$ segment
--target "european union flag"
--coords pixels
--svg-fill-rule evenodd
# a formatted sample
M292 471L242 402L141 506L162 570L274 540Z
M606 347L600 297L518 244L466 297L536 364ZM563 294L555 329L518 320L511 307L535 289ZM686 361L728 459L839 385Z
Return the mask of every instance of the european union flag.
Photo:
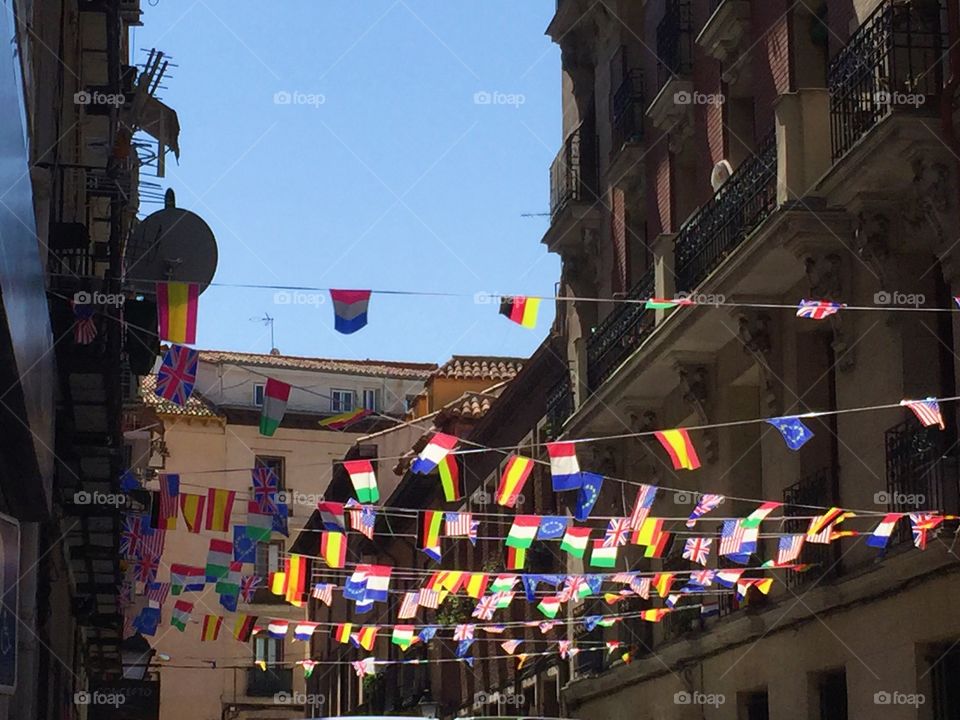
M133 627L139 631L142 635L149 636L155 635L160 621L161 613L160 608L144 607L133 621Z
M244 525L235 525L233 529L234 540L233 543L233 557L234 561L248 563L255 563L257 543L247 534L247 527Z
M280 533L289 538L288 520L289 512L287 504L283 503L277 503L277 508L272 520L272 531Z
M603 482L603 476L595 473L587 472L582 472L582 484L578 494L576 506L574 512L574 516L577 521L582 522L587 520L599 496Z
M784 417L768 419L766 422L774 426L781 434L786 444L790 450L795 451L801 447L815 435L807 426L806 427L798 417Z
M550 540L559 539L564 536L568 523L568 518L564 516L545 516L541 519L537 534L537 540Z
M425 644L432 640L436 634L439 629L435 626L427 626L420 632L418 636L421 641Z
M236 612L237 609L238 595L221 594L219 597L220 604L228 611L232 612Z
M472 645L474 641L472 640L464 640L459 642L456 653L456 658L464 658Z
M537 585L541 577L537 575L522 575L522 581L527 602L534 602L536 597L536 591Z

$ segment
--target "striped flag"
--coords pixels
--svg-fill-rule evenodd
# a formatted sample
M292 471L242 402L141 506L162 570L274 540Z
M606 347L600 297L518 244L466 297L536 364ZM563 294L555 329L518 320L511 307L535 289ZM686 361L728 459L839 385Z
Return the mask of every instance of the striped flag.
M319 422L319 426L333 430L342 431L366 417L372 414L372 411L364 408L354 410L334 415L324 419Z
M890 537L898 521L903 517L904 513L887 513L877 527L866 541L868 546L880 549L884 549L888 543Z
M180 474L168 474L164 473L159 476L160 492L159 510L156 527L163 530L175 529L178 513L178 500L180 481Z
M444 458L456 447L458 440L455 436L437 432L433 435L427 444L414 460L411 465L411 472L418 474L430 474Z
M221 532L227 532L229 528L234 500L236 495L235 491L218 488L210 488L207 495L206 506L206 517L205 528L210 531Z
M449 537L469 537L473 520L472 513L468 512L449 512L445 514L445 534Z
M239 614L234 623L233 635L235 639L241 642L248 642L252 634L258 618L257 616L253 615Z
M75 345L89 345L96 339L98 332L97 326L94 319L95 309L94 305L87 303L81 303L71 300L70 304L74 317L73 332Z
M526 297L522 296L502 296L499 312L513 322L529 329L535 328L536 326L540 302L539 298Z
M534 463L531 459L516 455L512 455L509 459L502 475L496 494L496 504L507 507L514 507L523 488L532 471Z
M178 600L174 606L171 617L171 626L175 627L181 632L185 631L186 626L189 621L193 608L193 604L183 600Z
M405 592L398 613L398 619L409 619L415 617L416 612L419 605L419 591L415 591L411 592Z
M328 566L332 568L341 568L345 567L347 545L345 533L337 532L321 532L321 555Z
M356 493L357 499L360 503L368 504L377 502L380 498L375 471L370 460L356 460L352 461L345 461L343 465L350 478Z
M546 445L550 459L552 483L555 492L579 489L582 483L581 473L576 453L576 444L571 442L553 442Z
M694 470L700 467L700 461L686 429L670 429L672 430L657 431L653 434L667 452L675 470L683 469Z
M233 547L232 542L213 538L209 542L207 561L205 570L207 582L215 582L223 578L228 574L233 554Z
M292 387L288 384L272 378L267 378L264 388L264 397L259 426L259 431L261 435L269 437L273 436L280 425L285 412Z
M171 282L158 282L156 286L158 317L158 340L187 345L195 344L196 340L199 283Z
M330 294L334 309L335 317L335 330L344 334L351 334L363 328L368 323L368 308L371 295L371 290L353 290L331 289Z
M637 530L648 516L656 496L657 488L656 486L641 484L638 491L637 497L629 518L629 528L632 530Z
M440 592L436 590L428 588L421 588L417 594L418 598L417 599L419 606L431 609L436 609L439 607L440 597Z
M328 607L332 606L333 594L332 592L334 587L333 583L316 583L314 586L311 594L313 598L321 602Z
M909 408L915 415L924 427L939 426L941 430L945 429L945 423L937 400L933 398L927 398L923 400L902 400L899 405Z
M201 633L201 642L215 641L218 639L220 630L223 622L223 616L215 615L205 615L203 619Z
M419 548L435 559L439 559L440 551L440 538L441 524L443 520L443 513L438 510L422 510L420 514L417 543Z
M358 504L352 498L346 503L345 508L350 519L351 528L359 532L372 541L375 532L376 516L376 512L372 506Z
M725 496L718 494L701 494L695 507L685 524L688 528L694 527L697 520L717 507L725 501Z
M805 540L805 536L801 534L780 537L778 541L778 548L776 560L776 565L784 565L793 563L799 557Z
M438 468L445 501L451 502L462 499L463 493L460 479L459 466L455 455L446 455L438 464Z
M158 607L162 606L168 596L170 589L170 583L162 582L151 582L147 584L145 593L148 601L152 607Z
M179 496L180 508L187 530L192 533L198 533L203 525L204 509L206 495L182 493Z

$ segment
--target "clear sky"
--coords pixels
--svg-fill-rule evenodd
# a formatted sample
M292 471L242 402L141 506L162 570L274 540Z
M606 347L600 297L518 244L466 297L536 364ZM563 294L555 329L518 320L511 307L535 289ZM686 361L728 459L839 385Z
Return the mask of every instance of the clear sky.
M178 205L198 213L211 225L219 244L219 265L214 282L542 295L553 296L560 263L540 242L549 218L520 216L549 211L549 166L561 143L559 50L544 34L556 0L285 0L268 4L247 0L152 0L144 3L144 27L136 29L131 46L141 63L152 46L170 54L176 65L159 96L177 111L181 125L179 166L170 154L164 186L174 187ZM545 336L554 315L553 303L543 302L537 330L526 330L498 315L497 305L478 305L471 299L373 296L368 327L349 337L334 332L332 305L277 304L273 291L210 287L200 298L198 347L263 352L270 349L269 330L250 318L275 316L276 345L284 354L442 362L452 354L529 355Z

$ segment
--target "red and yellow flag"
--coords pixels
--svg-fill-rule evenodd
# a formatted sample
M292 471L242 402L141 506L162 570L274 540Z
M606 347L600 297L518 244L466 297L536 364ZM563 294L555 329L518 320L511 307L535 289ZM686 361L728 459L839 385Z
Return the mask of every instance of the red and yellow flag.
M197 494L192 494L180 493L180 503L181 513L183 517L188 531L192 533L199 533L203 523L203 513L205 504L206 496Z
M342 623L336 626L334 633L334 637L340 644L347 644L349 643L352 630L352 623Z
M228 532L236 491L217 488L209 488L206 503L206 517L205 528L212 531L223 532Z
M343 568L345 565L347 545L346 536L343 532L328 531L321 534L321 555L329 567L334 568Z
M205 615L202 622L201 639L202 642L213 641L217 640L223 621L223 617L218 615Z
M199 287L198 283L172 282L158 282L156 287L157 299L159 339L179 344L194 344L196 339Z
M378 626L364 626L357 632L357 643L365 650L372 651L378 631Z
M502 476L496 495L496 502L502 506L514 507L527 479L532 471L534 463L531 459L516 455L510 457Z
M674 470L684 469L693 470L700 467L700 462L695 449L689 437L687 430L683 429L672 429L653 433L670 456Z
M285 598L287 602L297 606L301 606L308 572L308 560L304 555L292 554L286 558L285 565Z

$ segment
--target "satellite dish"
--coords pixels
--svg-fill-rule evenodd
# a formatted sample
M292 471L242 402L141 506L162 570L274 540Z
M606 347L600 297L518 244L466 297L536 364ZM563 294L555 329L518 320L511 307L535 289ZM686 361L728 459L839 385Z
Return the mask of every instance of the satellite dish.
M132 232L125 252L127 285L135 291L153 294L156 281L198 282L201 294L212 280L217 266L218 254L216 241L212 231L203 219L191 211L175 207L175 198L172 189L167 189L165 196L165 207L143 219Z
M730 163L725 158L716 164L712 170L710 179L712 187L715 192L719 190L722 185L728 180L733 173L733 169Z

